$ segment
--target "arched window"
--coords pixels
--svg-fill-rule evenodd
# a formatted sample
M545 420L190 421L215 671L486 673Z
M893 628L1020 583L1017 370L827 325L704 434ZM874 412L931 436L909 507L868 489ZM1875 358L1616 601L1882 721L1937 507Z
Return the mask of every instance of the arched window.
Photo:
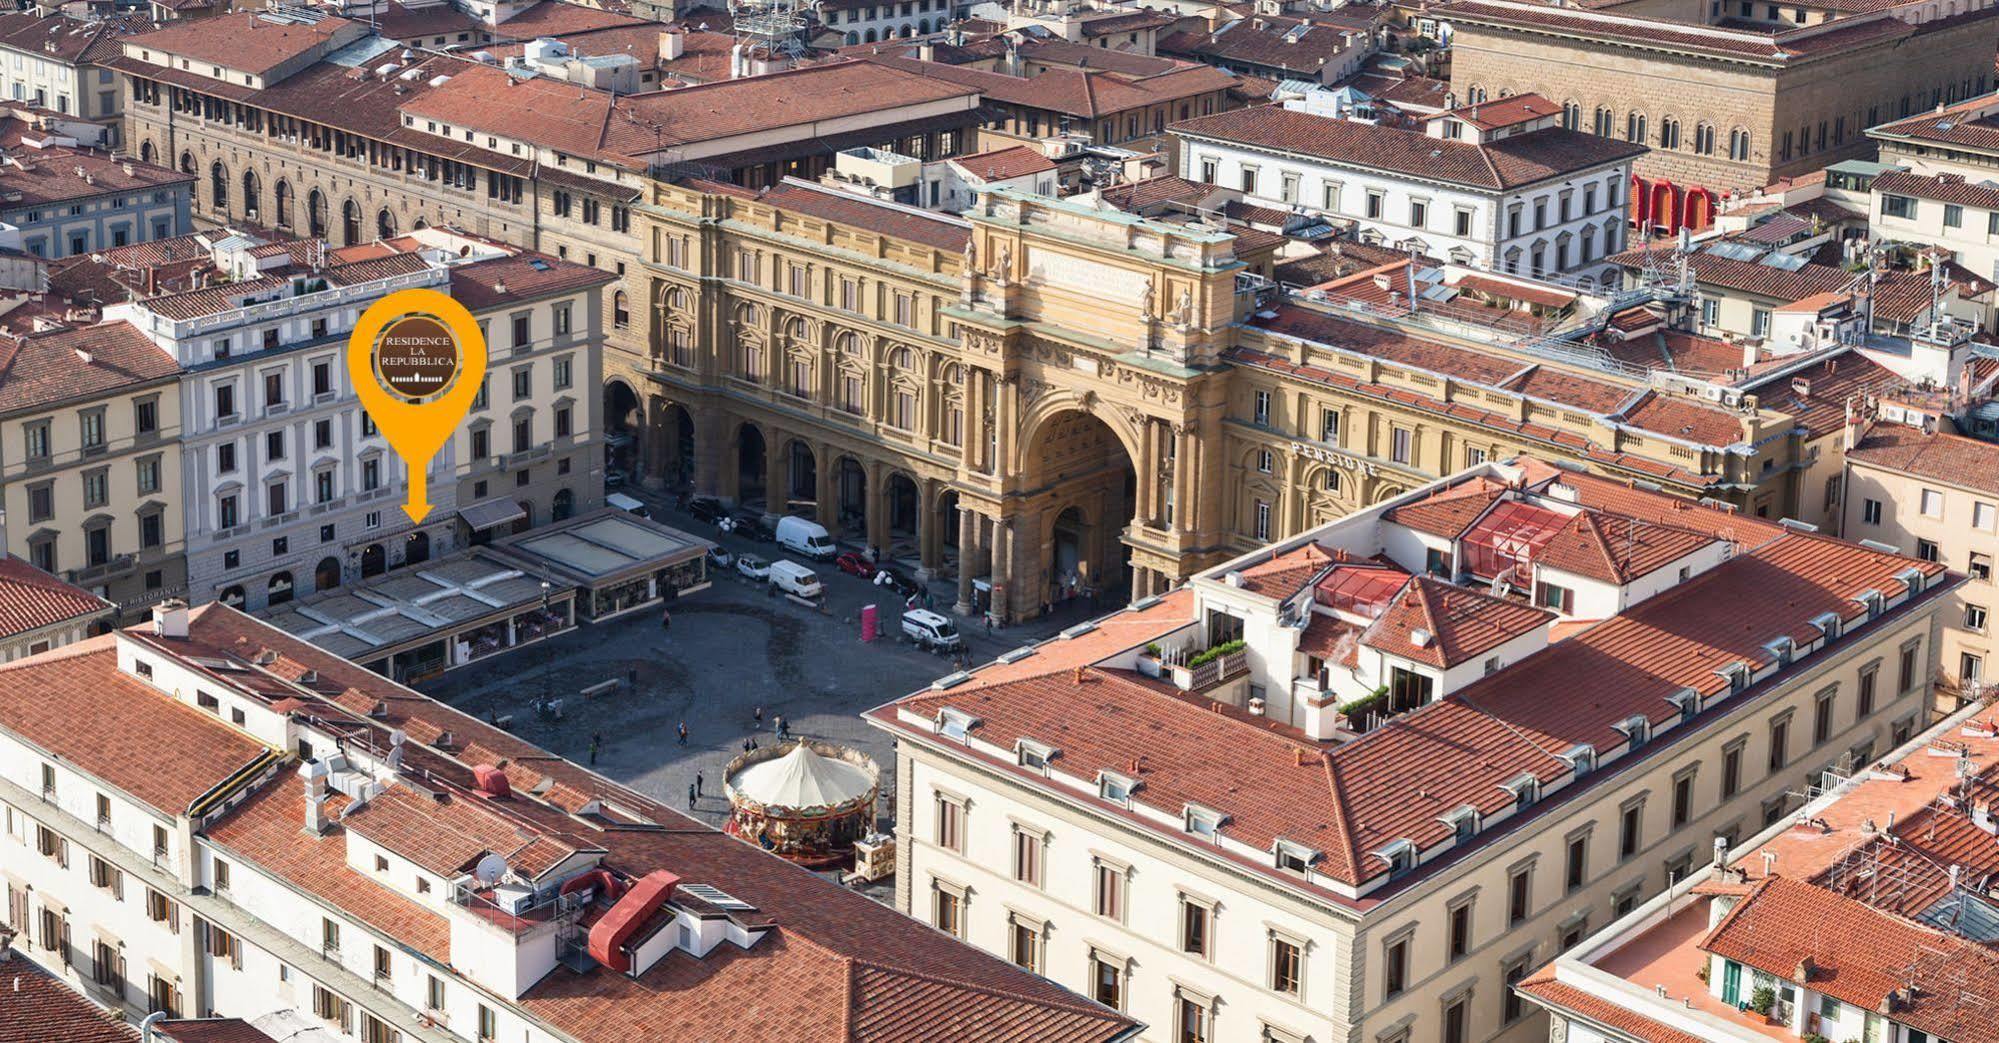
M254 220L260 216L261 204L260 182L254 172L246 170L241 177L242 199L245 215Z
M151 141L146 141L141 144L140 156L141 162L151 165L155 163L157 155L154 145Z
M378 211L377 220L377 232L378 238L385 239L393 238L397 233L395 217L387 208Z
M328 590L340 586L342 577L342 569L338 558L329 556L321 559L315 569L314 576L314 590Z
M362 222L360 206L356 201L349 199L342 206L342 245L354 245L362 242Z
M613 320L615 328L623 329L629 327L630 317L627 291L619 290L614 293L613 304Z
M858 45L861 41L858 33L849 31L846 35L845 43L849 46Z
M865 34L865 42L872 43L878 41L877 29L869 28Z
M267 585L267 605L280 605L292 600L294 589L293 575L288 571L281 571L272 576Z
M1644 114L1633 111L1627 115L1626 140L1642 144L1647 140L1648 123Z
M180 155L179 168L182 173L191 175L196 174L196 168L195 161L191 153L185 151Z
M1586 226L1580 230L1580 252L1579 263L1588 263L1595 257L1596 229L1592 226Z
M218 211L228 209L229 177L223 165L219 161L211 164L211 206Z
M1741 128L1737 128L1731 131L1729 146L1729 158L1735 160L1748 160L1750 156L1750 137L1749 132Z
M1579 103L1572 101L1568 101L1563 104L1561 126L1567 129L1576 130L1581 127L1581 107Z
M274 219L276 226L287 228L291 225L291 190L288 183L282 180L276 184L274 191Z
M1663 149L1677 149L1680 144L1680 125L1677 119L1671 116L1662 119L1659 135L1659 147Z
M321 238L326 236L328 212L326 200L322 192L314 188L309 194L307 202L308 216L308 233L310 237Z
M1716 139L1716 133L1713 126L1705 123L1697 124L1694 135L1693 148L1696 153L1702 155L1712 155L1715 149Z
M1594 133L1600 136L1608 137L1614 133L1614 113L1606 107L1599 107L1595 110L1593 126Z
M912 355L908 348L899 346L891 351L888 357L889 366L898 369L907 369L911 367Z

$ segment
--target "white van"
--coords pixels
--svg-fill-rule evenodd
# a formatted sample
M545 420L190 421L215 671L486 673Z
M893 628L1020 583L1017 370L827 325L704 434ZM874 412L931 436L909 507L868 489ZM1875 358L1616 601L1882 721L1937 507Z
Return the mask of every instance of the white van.
M952 622L940 613L923 609L911 609L900 618L903 633L921 648L954 651L962 647L963 639Z
M779 519L775 532L775 542L781 547L806 556L818 559L829 559L835 556L837 549L825 527L814 521L794 516L786 516Z
M823 587L816 575L803 565L787 560L780 560L770 563L768 569L768 580L776 588L788 594L804 598L816 598L822 595Z
M606 495L606 502L607 506L626 512L641 518L649 518L648 508L640 501L629 495L613 492Z

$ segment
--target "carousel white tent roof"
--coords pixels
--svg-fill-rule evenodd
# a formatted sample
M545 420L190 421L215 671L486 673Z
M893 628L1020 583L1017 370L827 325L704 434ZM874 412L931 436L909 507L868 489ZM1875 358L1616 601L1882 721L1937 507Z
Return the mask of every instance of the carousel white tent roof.
M871 796L875 789L875 780L861 767L814 751L800 742L789 753L748 766L731 782L731 789L765 807L804 808L836 806Z

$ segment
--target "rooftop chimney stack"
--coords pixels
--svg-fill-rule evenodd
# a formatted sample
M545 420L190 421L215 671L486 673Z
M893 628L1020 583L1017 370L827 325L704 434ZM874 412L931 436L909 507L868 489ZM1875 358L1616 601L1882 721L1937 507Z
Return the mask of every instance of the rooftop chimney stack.
M186 639L189 634L189 608L185 600L175 598L170 598L155 605L152 610L153 631L156 636L169 639Z
M305 832L315 835L323 835L329 823L324 813L323 805L328 795L328 779L329 771L325 764L316 761L302 765L297 772L303 781L305 798L304 822L303 827Z

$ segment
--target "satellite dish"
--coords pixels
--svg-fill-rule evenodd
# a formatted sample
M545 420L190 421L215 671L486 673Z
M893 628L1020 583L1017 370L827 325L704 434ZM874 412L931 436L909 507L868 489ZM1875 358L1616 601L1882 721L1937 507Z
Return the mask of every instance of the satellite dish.
M482 885L493 885L509 870L505 860L496 854L488 853L482 857L476 865L473 872L474 878Z

